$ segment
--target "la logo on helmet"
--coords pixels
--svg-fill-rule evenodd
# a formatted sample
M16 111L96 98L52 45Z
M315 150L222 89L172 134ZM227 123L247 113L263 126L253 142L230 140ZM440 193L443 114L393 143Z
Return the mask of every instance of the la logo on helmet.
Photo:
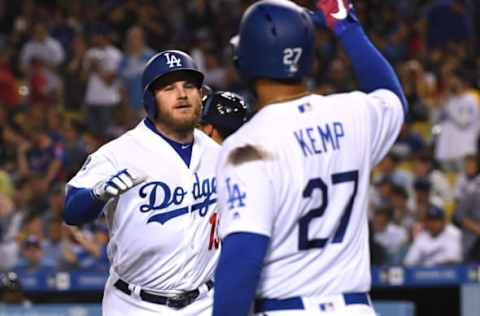
M166 61L167 59L166 63L168 64L169 68L178 67L182 67L181 59L177 58L175 55L170 55L170 53L165 53Z

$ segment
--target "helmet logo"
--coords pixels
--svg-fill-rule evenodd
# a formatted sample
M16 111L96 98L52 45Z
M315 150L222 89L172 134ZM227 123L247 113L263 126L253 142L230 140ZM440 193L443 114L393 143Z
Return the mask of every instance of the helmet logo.
M178 58L174 55L170 55L170 53L165 53L166 61L167 59L166 63L168 64L169 68L178 67L182 67L181 59Z
M290 66L289 70L292 74L298 71L298 63L300 59L303 52L303 49L300 47L296 47L292 48L285 48L283 52L283 61L284 65Z

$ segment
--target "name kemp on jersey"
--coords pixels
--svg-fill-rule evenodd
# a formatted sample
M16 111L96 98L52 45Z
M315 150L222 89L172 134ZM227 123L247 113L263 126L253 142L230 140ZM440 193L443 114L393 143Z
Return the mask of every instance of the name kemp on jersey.
M322 126L318 125L314 127L307 127L294 131L294 136L305 157L328 152L328 150L340 150L340 139L345 136L343 125L341 122L331 122Z

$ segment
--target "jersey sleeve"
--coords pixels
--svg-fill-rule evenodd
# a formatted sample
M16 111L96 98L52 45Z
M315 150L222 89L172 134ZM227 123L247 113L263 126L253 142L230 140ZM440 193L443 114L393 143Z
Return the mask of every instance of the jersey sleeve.
M404 120L404 114L401 102L399 97L391 91L384 89L380 89L365 95L368 109L368 122L366 122L369 126L372 152L371 157L371 162L375 165L383 159L393 145L397 138Z
M72 186L79 188L92 188L96 184L101 181L113 175L117 172L113 162L102 152L96 152L88 156L82 167L73 178L69 181L67 185Z
M413 242L409 249L408 250L406 256L405 256L403 264L407 266L413 266L418 265L421 263L422 255L424 247L423 246L425 242L424 239L423 235L419 235Z
M239 147L230 149L224 147L221 154L220 163L217 170L219 207L219 236L222 240L231 233L240 232L246 232L260 234L270 237L272 232L274 213L274 199L273 188L270 177L268 175L268 159L261 155L248 157L249 153L245 151L245 162L237 161L239 153ZM248 147L252 150L253 147Z

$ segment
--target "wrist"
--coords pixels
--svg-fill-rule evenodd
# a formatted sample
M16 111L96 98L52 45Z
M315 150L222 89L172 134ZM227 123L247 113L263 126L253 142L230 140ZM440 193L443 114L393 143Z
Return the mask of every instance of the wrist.
M351 12L346 16L348 17L343 20L336 23L332 29L332 31L335 35L338 39L339 38L350 30L354 28L362 28L359 22L357 17Z
M108 199L105 195L105 189L104 191L105 182L103 181L101 181L96 184L95 185L90 191L91 196L96 200L104 202L108 200Z

